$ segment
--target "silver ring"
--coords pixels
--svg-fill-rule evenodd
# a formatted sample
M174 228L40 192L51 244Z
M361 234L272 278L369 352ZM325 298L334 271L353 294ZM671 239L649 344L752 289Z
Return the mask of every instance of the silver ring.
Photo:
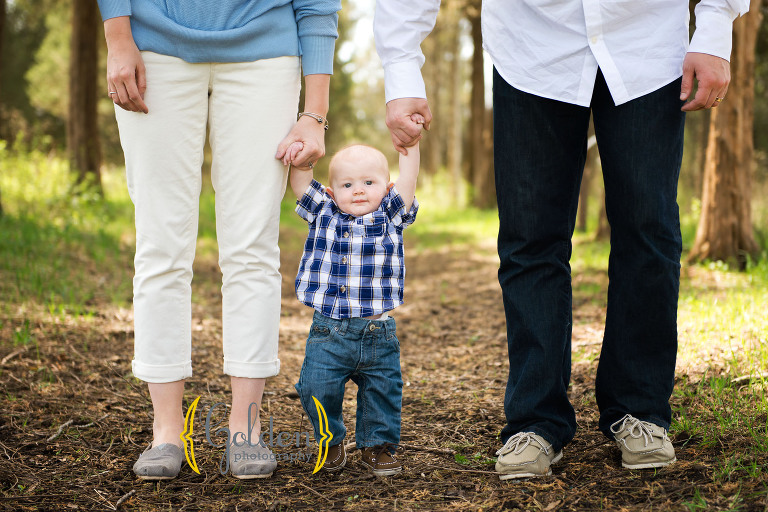
M314 163L310 162L308 164L310 169L313 169L314 165Z
M115 94L117 94L117 91L108 91L109 96L110 95Z

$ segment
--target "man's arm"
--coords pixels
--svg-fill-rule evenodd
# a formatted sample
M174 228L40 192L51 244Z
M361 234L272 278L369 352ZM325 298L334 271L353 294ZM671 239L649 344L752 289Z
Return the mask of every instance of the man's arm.
M407 154L407 147L416 143L421 137L421 126L411 120L411 114L420 114L424 120L424 128L428 129L432 118L426 98L425 86L420 70L425 60L420 48L420 44L432 30L435 24L441 0L377 0L374 21L374 33L377 50L383 64L385 75L385 99L387 103L387 113L386 122L391 134L394 148L403 155Z
M689 98L693 89L694 78L699 82L695 97L683 106L683 112L715 107L725 98L730 80L730 69L729 62L731 50L732 24L735 18L749 11L749 0L701 0L695 8L696 22L696 29L683 65L683 76L680 99L684 100Z

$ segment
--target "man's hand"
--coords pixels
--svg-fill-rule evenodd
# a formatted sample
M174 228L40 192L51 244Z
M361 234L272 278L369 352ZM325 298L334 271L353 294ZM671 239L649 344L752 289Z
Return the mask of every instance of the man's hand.
M717 107L725 97L730 81L730 67L729 62L719 57L702 53L690 52L686 55L683 65L683 75L680 99L687 100L692 95L694 78L698 81L698 87L694 98L682 107L682 111L693 111L708 108Z
M422 98L400 98L388 102L386 106L386 122L387 126L390 130L393 145L398 152L407 156L407 148L417 143L422 137L422 127L428 130L432 117L427 100ZM419 120L423 119L423 123L416 123L412 117L415 113L421 116Z

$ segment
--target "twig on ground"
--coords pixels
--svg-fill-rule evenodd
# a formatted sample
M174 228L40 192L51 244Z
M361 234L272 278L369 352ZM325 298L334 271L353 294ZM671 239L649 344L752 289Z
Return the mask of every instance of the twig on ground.
M74 420L68 420L68 421L62 424L58 429L56 433L47 438L47 442L51 442L61 435L61 434L64 430L66 428L72 424Z
M136 489L133 489L124 495L116 502L115 506L116 510L118 508L126 501L137 492Z
M315 490L306 485L302 483L297 481L296 483L321 498L329 502L333 501L331 500L325 496L324 496Z
M94 488L94 491L100 499L102 501L112 510L117 510L116 506L112 505L102 494L102 492L97 489Z
M14 357L26 351L30 347L24 347L22 348L17 350L6 356L1 360L0 359L0 364L4 364Z
M439 454L451 455L455 455L456 451L452 449L448 448L430 447L413 445L409 444L403 444L399 444L404 448L418 451L422 451Z
M74 428L87 428L93 426L94 424L103 420L109 416L109 414L104 414L103 416L94 421L87 424L74 426Z
M760 372L762 373L740 376L732 379L731 384L745 384L750 382L754 380L764 380L768 379L768 372Z
M494 475L498 475L498 473L494 471L472 470L464 469L460 469L452 467L448 468L447 467L439 466L428 464L426 464L427 467L436 469L441 470L447 470L451 472L456 472L473 473Z

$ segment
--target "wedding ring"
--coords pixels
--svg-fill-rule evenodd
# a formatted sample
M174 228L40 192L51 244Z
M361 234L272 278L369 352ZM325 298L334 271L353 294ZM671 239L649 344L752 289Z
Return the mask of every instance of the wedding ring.
M724 99L724 97L716 97L715 101L719 103L723 101Z
M310 169L313 169L314 165L314 163L310 162L308 164Z
M117 94L117 91L108 91L109 96L110 95L115 94Z

